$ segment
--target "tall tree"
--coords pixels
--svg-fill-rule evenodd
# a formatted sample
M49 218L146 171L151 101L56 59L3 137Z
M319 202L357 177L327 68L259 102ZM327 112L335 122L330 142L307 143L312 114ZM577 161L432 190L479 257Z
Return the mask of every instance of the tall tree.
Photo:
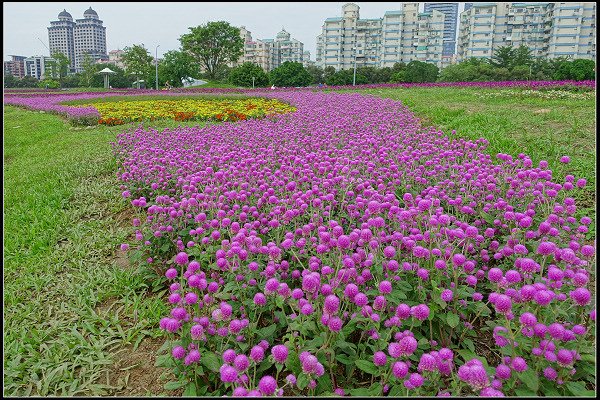
M533 60L532 51L528 47L524 45L520 45L519 47L514 50L512 62L510 66L512 68L519 66L528 66L532 64Z
M270 72L270 79L272 84L279 87L298 87L311 85L312 77L306 70L302 64L298 62L294 62L286 61L278 67Z
M214 79L219 69L223 66L230 62L236 62L243 53L244 42L240 35L240 29L231 25L225 21L207 22L209 23L195 27L190 27L190 33L184 34L179 39L181 43L182 50L189 53L204 68L209 79Z
M508 46L503 46L496 49L493 54L491 60L491 64L496 67L510 68L512 66L515 54L515 49L510 45Z
M306 68L307 72L312 76L312 83L315 84L323 83L324 79L324 71L321 67L314 65L308 65Z
M134 46L124 48L124 53L122 57L123 62L126 68L126 72L134 76L138 82L138 89L139 87L139 81L142 77L147 79L153 69L153 63L154 59L147 49L141 45L132 45Z
M85 87L91 87L94 76L97 71L95 62L93 58L89 54L85 53L82 60L81 65L82 70L80 84Z
M200 74L199 66L191 55L183 51L171 50L164 54L162 61L159 64L159 79L162 83L168 81L173 87L182 87L182 79L190 77L195 79L199 78Z
M259 66L250 62L246 62L241 65L231 70L231 71L228 77L229 82L236 86L249 87L266 87L269 83L269 78L265 71Z
M61 87L62 87L64 79L67 75L70 62L69 58L65 54L61 52L55 52L52 56L55 61L57 69L58 77Z

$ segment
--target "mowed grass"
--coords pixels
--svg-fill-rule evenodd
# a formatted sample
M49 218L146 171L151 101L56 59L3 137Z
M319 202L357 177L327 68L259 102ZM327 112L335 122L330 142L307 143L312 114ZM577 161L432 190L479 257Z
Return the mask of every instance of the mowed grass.
M168 312L162 296L152 295L143 272L132 267L118 248L122 242L131 242L133 210L131 206L121 197L116 172L117 165L110 146L117 134L129 125L115 127L97 126L90 129L74 129L58 116L5 106L4 111L4 394L10 396L45 395L110 395L123 388L108 380L108 371L118 349L136 347L144 338L161 336L157 320ZM171 127L186 124L173 121L162 121L152 126Z
M595 237L596 171L596 105L594 99L544 99L533 97L486 97L477 95L498 92L504 89L461 88L457 87L414 87L410 88L371 89L358 91L361 93L399 100L421 118L424 125L434 126L448 134L455 130L456 136L471 139L486 138L489 142L488 153L494 156L499 153L505 153L517 158L519 153L526 153L537 167L540 160L546 160L553 172L553 181L563 183L565 175L572 174L576 179L585 178L588 183L584 189L574 189L570 195L577 200L578 210L577 216L589 215L594 222L590 228L589 237ZM558 160L566 154L572 161L566 165Z

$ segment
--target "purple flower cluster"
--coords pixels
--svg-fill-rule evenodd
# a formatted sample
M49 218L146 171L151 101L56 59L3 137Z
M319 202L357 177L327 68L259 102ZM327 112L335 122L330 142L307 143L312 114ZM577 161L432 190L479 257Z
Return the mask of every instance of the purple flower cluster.
M269 94L298 107L296 112L271 118L197 128L157 130L131 129L120 134L114 144L124 196L137 210L136 241L128 251L138 251L169 280L170 315L160 320L160 327L169 334L174 362L191 365L199 351L201 364L209 352L223 358L220 374L221 394L278 394L282 390L333 392L368 380L375 373L384 392L388 381L402 380L402 390L442 393L459 386L471 393L496 396L516 385L502 385L541 361L544 379L566 381L581 360L576 345L589 341L596 315L590 290L596 250L585 238L591 218L575 216L577 209L571 193L579 188L572 175L557 183L544 160L536 164L526 154L489 156L485 139L470 141L422 126L418 118L399 102L356 94L317 93L298 91ZM490 325L493 345L513 358L503 360L492 377L478 359L460 360L451 349L463 349L469 336ZM336 377L334 373L357 360L364 361L351 377ZM331 387L321 389L326 375Z

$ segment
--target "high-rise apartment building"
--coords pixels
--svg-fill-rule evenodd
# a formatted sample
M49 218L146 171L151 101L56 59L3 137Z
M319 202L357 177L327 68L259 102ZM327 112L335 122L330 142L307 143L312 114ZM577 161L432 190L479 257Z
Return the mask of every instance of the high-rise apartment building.
M32 56L24 59L25 75L33 77L37 79L43 79L47 78L49 74L53 71L58 72L53 69L56 68L56 60L51 57L45 56Z
M468 2L464 3L464 11L466 11L470 9L471 7L472 9L473 3L466 3Z
M54 54L59 51L64 54L69 58L71 71L81 72L81 64L85 55L88 54L95 60L108 58L106 43L106 29L95 11L91 7L83 13L83 19L78 19L74 22L71 14L64 10L58 16L58 21L51 21L51 25L48 29L50 54Z
M406 63L416 60L442 65L443 36L445 15L441 12L434 10L430 12L419 12L419 3L402 3L402 9L397 11L387 11L382 18L364 19L359 18L359 5L348 3L342 7L342 17L327 18L323 25L321 35L317 36L317 65L324 67L332 66L337 70L354 68L355 62L357 66L392 67L397 61Z
M450 57L455 54L456 42L456 37L458 22L458 3L425 3L424 7L424 11L429 12L436 10L444 13L445 17L444 22L443 44L442 57Z
M596 7L594 3L550 3L546 2L520 3L498 2L500 3L474 3L472 8L461 13L458 41L458 57L462 60L473 57L478 58L490 58L498 48L510 45L514 47L525 45L530 49L534 57L554 58L565 55L574 59L581 58L594 59L596 52Z
M251 62L261 67L266 72L273 70L286 61L304 63L304 47L303 43L295 39L284 29L278 33L275 39L259 39L253 40L251 33L243 25L240 29L240 35L244 41L244 53L236 63L229 63L232 67L240 65L246 62Z
M50 21L51 26L47 28L48 30L50 55L54 55L55 53L59 52L67 56L70 62L69 68L72 72L75 67L75 56L74 33L74 29L76 24L73 20L71 14L64 10L58 14L58 21Z
M3 62L4 66L4 75L11 75L17 78L22 78L26 75L25 70L25 62L26 56L12 55L11 54L12 60Z

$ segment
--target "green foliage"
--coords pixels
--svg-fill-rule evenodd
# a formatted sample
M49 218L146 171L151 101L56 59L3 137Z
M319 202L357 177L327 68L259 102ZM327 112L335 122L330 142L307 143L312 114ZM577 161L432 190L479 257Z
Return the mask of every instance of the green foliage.
M125 71L129 74L134 76L136 80L142 80L148 81L149 78L154 70L153 65L154 59L147 49L141 45L132 45L134 46L124 48L124 53L122 57L123 62L125 65Z
M183 51L171 50L164 54L163 59L159 64L159 85L163 85L167 80L172 87L179 87L183 86L182 79L190 77L196 79L200 77L200 73L199 66L191 55Z
M491 60L491 64L496 67L510 68L512 64L515 50L514 50L513 46L509 45L510 46L502 46L496 49L493 54Z
M235 86L249 87L267 87L269 84L269 78L265 71L259 66L250 62L246 62L241 65L232 69L227 80Z
M96 65L93 59L90 55L86 53L83 57L81 64L82 71L80 77L80 86L87 87L91 87L94 76L97 72Z
M271 83L278 87L301 87L310 85L312 81L312 77L301 63L286 61L278 67L270 72L269 76Z
M43 80L38 82L38 87L41 88L46 88L53 89L60 88L60 84L57 80L51 79L45 79Z
M104 86L104 79L102 75L96 72L100 71L105 68L109 68L116 73L114 74L110 74L109 81L111 87L116 88L130 88L135 80L132 76L128 74L121 68L115 65L107 63L100 64L96 64L95 69L96 71L93 76L90 87L103 88Z
M423 62L414 60L408 63L404 72L404 81L414 83L435 82L437 79L439 74L439 70L437 66L433 64Z
M332 66L328 66L323 69L323 81L326 82L330 77L336 73L336 71L334 67Z
M59 52L56 52L51 55L54 59L57 70L58 76L59 81L62 88L64 79L67 76L70 64L69 58L63 53Z
M209 79L217 79L217 73L220 67L230 62L236 62L243 53L243 40L240 36L240 32L239 28L232 26L227 21L218 21L216 22L211 22L195 27L190 27L190 32L181 36L180 39L182 50L190 54L205 70Z
M324 69L318 66L312 65L310 65L306 67L307 72L312 76L312 84L317 84L325 82L324 77Z
M348 70L342 70L338 71L326 80L327 85L352 85L354 80L354 72L353 68ZM358 72L357 68L356 79L356 84L364 84L369 83L366 77Z

